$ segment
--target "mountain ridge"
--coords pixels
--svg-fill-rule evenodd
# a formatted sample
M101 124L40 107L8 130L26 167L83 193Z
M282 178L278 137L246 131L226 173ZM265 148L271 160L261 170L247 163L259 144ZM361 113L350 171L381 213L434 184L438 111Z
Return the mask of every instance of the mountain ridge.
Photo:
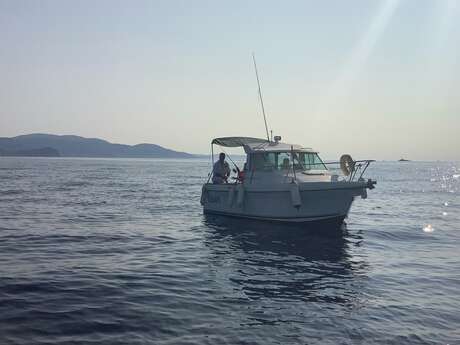
M27 156L29 151L34 156L39 156L42 151L44 156L81 157L97 157L104 158L108 157L119 158L197 158L201 156L166 148L156 144L143 143L132 145L113 143L103 139L95 138L88 138L76 135L61 135L42 133L32 133L11 137L0 137L0 156Z

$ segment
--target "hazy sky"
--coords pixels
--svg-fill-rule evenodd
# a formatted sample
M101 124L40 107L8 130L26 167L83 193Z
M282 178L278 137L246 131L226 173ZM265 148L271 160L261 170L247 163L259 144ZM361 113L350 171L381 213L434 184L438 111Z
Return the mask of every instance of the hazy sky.
M211 137L241 135L263 137L265 132L260 109L251 54L256 53L269 126L285 140L318 149L325 157L334 158L346 152L357 158L396 159L402 157L431 160L460 160L460 0L263 1L38 1L0 0L0 136L12 136L34 132L78 135L103 138L113 142L132 144L146 142L195 153L208 153Z

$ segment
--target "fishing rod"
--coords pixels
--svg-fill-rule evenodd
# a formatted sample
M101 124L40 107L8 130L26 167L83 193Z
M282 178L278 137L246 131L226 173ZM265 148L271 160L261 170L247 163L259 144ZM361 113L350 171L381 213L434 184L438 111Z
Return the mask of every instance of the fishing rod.
M233 164L239 173L240 171L240 170L238 166L237 165L226 151L222 148L221 149L225 154L228 159L229 157L229 159Z
M266 116L261 89L258 72L254 53L252 53L253 60L255 71L257 81L258 85L258 92L262 110L265 126L267 139L270 143L270 138L269 133Z

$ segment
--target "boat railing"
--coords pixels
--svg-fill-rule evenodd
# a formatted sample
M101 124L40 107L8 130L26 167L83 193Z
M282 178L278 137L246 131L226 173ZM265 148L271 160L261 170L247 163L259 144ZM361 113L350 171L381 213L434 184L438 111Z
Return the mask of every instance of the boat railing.
M341 166L341 163L336 161L332 162L323 162L323 164L327 166L328 170L332 173L336 173L336 175L341 176L345 179L343 180L350 182L359 181L363 179L363 176L370 164L376 160L357 160L353 162L352 167L349 167L348 171L344 171Z
M341 166L341 163L338 161L315 163L308 165L308 168L305 166L300 167L298 171L297 168L293 171L291 168L287 173L287 177L292 176L296 180L295 172L297 169L298 173L305 172L309 170L316 170L315 168L317 165L320 171L325 166L331 174L337 176L337 179L341 177L341 181L354 182L363 180L363 176L370 164L376 160L355 160L352 164L348 171L344 171ZM234 184L244 182L238 177L229 177L228 182ZM210 183L213 174L212 170L208 174L207 179L205 183ZM250 171L250 178L251 182L254 174L255 170ZM235 169L231 170L236 173Z

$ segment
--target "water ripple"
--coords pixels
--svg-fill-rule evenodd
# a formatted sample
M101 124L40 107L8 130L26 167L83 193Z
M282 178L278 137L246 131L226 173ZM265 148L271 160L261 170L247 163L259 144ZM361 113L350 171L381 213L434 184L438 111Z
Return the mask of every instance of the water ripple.
M346 226L341 231L317 228L305 229L203 216L199 202L201 184L208 171L208 162L199 160L61 159L1 158L0 163L0 337L2 344L368 344L460 344L460 303L457 290L460 285L458 245L460 230L460 163L377 163L368 171L379 183L366 200L356 199ZM434 231L422 231L429 223Z

